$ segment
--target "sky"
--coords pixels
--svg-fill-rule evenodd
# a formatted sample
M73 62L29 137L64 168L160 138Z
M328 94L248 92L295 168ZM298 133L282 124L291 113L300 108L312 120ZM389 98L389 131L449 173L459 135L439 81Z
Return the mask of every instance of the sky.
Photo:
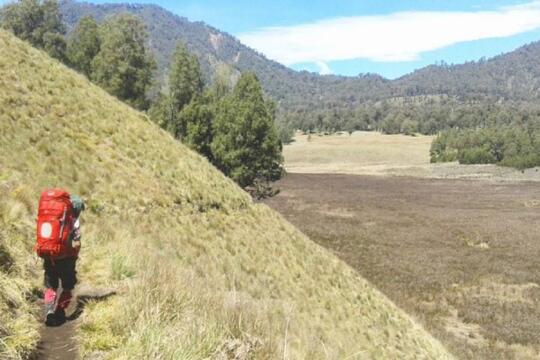
M318 72L322 74L336 74L353 76L363 73L377 73L389 78L397 78L424 66L442 61L452 64L492 57L515 49L520 46L540 39L540 0L455 0L451 1L433 0L325 0L237 0L233 1L213 0L183 0L179 1L161 0L129 1L143 3L153 2L192 21L201 21L236 36L245 44L259 51L268 57L294 69ZM110 0L95 0L96 3L125 2Z

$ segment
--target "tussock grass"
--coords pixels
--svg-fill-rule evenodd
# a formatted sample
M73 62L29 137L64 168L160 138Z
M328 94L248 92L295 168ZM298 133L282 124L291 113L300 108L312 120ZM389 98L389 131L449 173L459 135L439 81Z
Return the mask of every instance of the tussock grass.
M104 301L93 301L86 306L79 328L80 352L84 358L93 355L116 359L150 358L154 359L255 358L261 359L298 358L449 358L445 349L409 318L341 261L315 244L266 206L253 204L249 196L202 158L177 142L138 112L121 103L73 72L4 32L0 32L0 160L2 197L10 200L1 207L1 220L10 225L2 233L2 244L7 243L9 256L15 260L16 273L0 272L8 280L0 282L2 288L18 286L17 293L31 293L38 264L30 256L33 233L34 205L42 188L49 186L63 186L83 196L89 205L83 222L83 247L79 268L82 284L86 287L115 287L119 294ZM9 326L1 335L2 351L12 357L24 357L36 342L34 307L27 296L14 305L3 299L0 307L9 306L21 315L9 315L2 323ZM26 316L28 325L22 329L19 325L19 316ZM16 336L17 342L6 343Z
M32 215L32 207L26 196L27 189L22 187L15 187L10 181L2 180L0 187L0 358L19 359L28 357L33 353L38 341L38 325L35 317L37 309L31 301L37 275L34 269L34 263L28 255L32 247L32 234L29 222ZM6 178L6 174L2 173L1 178Z

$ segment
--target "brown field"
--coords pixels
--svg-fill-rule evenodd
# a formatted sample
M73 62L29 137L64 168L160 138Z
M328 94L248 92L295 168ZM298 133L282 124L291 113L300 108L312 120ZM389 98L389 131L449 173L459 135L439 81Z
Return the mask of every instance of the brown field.
M277 184L282 193L267 202L318 243L334 252L386 294L397 304L415 317L456 355L464 359L540 359L540 170L532 169L523 172L491 165L463 166L456 164L429 164L429 149L433 137L422 136L414 137L358 132L352 135L308 136L298 135L293 143L284 148L286 168L290 174Z
M358 271L398 305L415 317L456 355L464 359L539 359L540 353L540 184L533 182L509 183L467 180L423 179L407 177L394 177L315 174L290 174L277 184L283 192L266 202L318 243L331 250Z

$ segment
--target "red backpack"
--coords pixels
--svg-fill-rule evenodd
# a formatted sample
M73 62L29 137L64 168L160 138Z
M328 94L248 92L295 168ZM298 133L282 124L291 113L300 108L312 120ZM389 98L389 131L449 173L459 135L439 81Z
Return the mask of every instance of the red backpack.
M76 255L76 251L69 242L70 235L73 224L73 210L69 193L61 189L48 189L42 192L39 203L37 222L37 242L35 248L36 253L43 258L56 258L67 257Z

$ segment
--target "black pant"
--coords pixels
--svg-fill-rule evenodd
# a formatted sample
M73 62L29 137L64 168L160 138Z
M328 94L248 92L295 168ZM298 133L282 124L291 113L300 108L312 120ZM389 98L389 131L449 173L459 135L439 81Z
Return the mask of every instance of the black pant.
M44 259L44 282L46 288L58 289L59 285L59 280L61 280L62 288L64 290L73 290L77 282L76 273L76 257L69 257L71 258L57 259L59 260Z

